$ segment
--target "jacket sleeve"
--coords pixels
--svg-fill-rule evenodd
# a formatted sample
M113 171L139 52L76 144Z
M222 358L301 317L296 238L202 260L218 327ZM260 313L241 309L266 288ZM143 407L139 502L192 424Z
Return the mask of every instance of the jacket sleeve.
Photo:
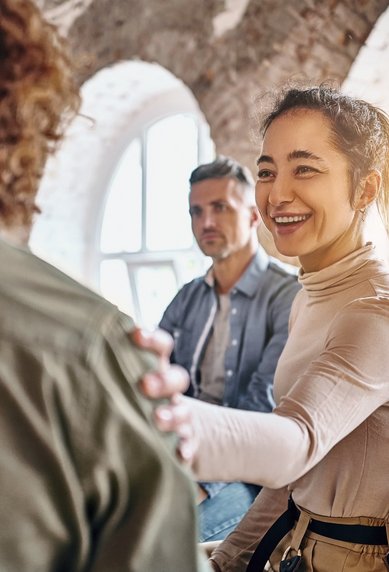
M180 326L181 321L183 289L181 289L176 295L167 307L164 312L159 325L160 328L168 332L175 340L177 335L178 329ZM173 349L170 359L171 363L176 363L175 349Z
M139 393L136 384L145 371L156 366L153 356L131 345L127 335L129 323L114 317L101 336L97 337L89 353L86 373L89 379L85 380L89 390L84 395L83 403L85 420L77 450L78 463L91 530L91 537L98 541L95 547L94 571L112 570L112 553L118 569L142 571L155 569L156 562L164 569L169 569L173 561L178 562L177 568L198 571L208 569L197 552L195 540L196 518L192 487L188 477L175 459L173 434L163 436L154 428L151 420L154 404ZM170 518L176 504L187 515L179 520ZM175 542L182 547L177 552Z
M288 326L291 307L293 300L300 287L295 279L283 285L277 292L269 306L267 327L271 333L267 344L256 369L252 374L246 392L239 397L237 408L242 409L266 412L271 410L275 405L273 395L273 380L278 361L288 337Z
M11 335L3 326L0 330L0 420L1 434L0 509L3 516L0 537L1 569L10 572L52 570L76 570L145 572L157 569L202 572L209 569L198 553L196 545L196 512L191 481L174 456L174 435L163 437L151 423L153 403L141 395L136 386L138 379L157 362L153 356L132 346L127 336L132 323L119 315L116 309L107 310L105 303L94 306L81 329L73 331L52 320L32 314L31 324L18 315L18 335Z

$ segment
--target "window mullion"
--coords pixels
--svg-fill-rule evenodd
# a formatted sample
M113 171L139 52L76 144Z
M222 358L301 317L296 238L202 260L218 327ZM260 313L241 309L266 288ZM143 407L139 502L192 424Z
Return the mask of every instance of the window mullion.
M141 138L141 154L142 176L142 225L141 229L142 242L141 251L144 252L148 251L147 244L147 136L146 131L143 131Z

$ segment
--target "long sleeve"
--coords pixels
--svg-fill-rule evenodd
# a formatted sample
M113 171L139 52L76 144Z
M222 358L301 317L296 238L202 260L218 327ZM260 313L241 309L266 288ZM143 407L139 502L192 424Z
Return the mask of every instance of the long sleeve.
M278 489L289 483L289 476L279 471L279 467L287 467L290 473L297 473L301 460L301 454L294 460L293 452L299 445L305 452L309 450L308 432L298 423L291 419L282 417L274 413L264 413L223 408L193 399L187 398L194 420L195 433L199 443L199 452L193 469L200 481L240 481L253 483ZM292 442L293 451L289 453Z
M280 488L298 479L323 459L332 448L355 429L375 411L389 400L389 386L385 372L389 371L389 353L382 341L387 338L389 325L389 299L372 297L348 304L335 318L329 330L324 349L316 360L309 364L305 371L281 400L277 408L270 414L237 411L217 410L206 404L192 404L200 445L200 452L196 468L201 478L208 480L243 480L260 484L273 488Z

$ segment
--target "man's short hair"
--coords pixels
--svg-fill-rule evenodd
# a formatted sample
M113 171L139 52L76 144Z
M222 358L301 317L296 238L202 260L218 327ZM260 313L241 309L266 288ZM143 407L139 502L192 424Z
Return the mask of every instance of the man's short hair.
M236 161L232 158L220 155L213 161L209 163L200 165L192 171L189 181L191 185L208 179L229 178L234 178L247 187L253 189L255 185L253 177L249 169Z

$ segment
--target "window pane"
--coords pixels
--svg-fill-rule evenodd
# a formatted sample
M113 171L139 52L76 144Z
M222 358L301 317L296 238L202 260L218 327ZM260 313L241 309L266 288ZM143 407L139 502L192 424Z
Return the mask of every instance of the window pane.
M176 259L176 267L179 272L179 281L181 285L191 281L191 280L206 273L209 268L212 264L212 259L209 257L205 257L198 249L194 252L188 253Z
M135 278L137 293L141 315L141 324L145 327L152 329L158 324L166 307L177 291L177 281L172 264L167 263L165 264L156 264L135 268Z
M102 295L107 299L120 308L119 309L135 318L135 311L126 263L120 260L106 260L101 263L100 270L100 286Z
M146 241L148 249L156 251L190 248L193 242L188 209L189 176L194 167L198 165L198 131L196 121L191 117L183 115L175 115L162 120L154 124L147 132L147 218Z
M140 141L136 139L129 146L124 153L111 180L104 214L101 237L101 250L106 253L121 252L136 252L140 250L141 246L142 200L142 182L141 149Z

